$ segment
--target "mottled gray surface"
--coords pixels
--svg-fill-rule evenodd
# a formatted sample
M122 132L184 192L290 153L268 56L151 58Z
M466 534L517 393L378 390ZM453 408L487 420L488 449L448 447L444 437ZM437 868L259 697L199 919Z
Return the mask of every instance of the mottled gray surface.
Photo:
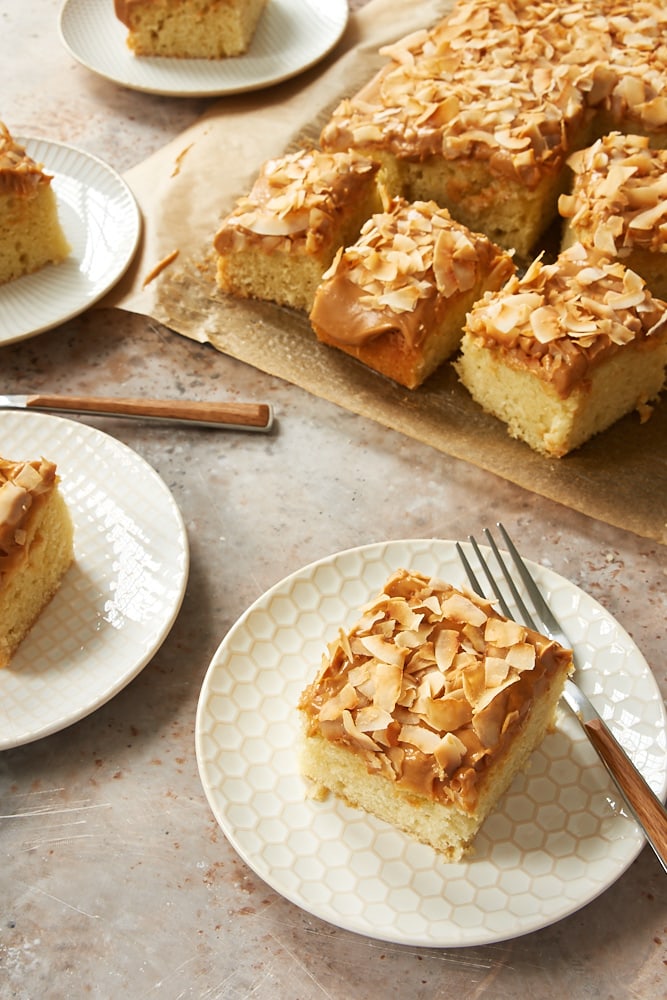
M181 508L191 542L191 574L183 608L166 642L138 678L108 704L62 733L0 755L0 998L259 998L269 1000L379 1000L392 995L417 1000L534 997L658 1000L664 996L667 926L665 877L647 849L613 887L578 913L542 931L502 944L458 950L408 948L361 938L314 919L276 894L244 865L217 827L199 782L194 751L195 710L201 683L212 655L229 627L254 599L287 574L330 552L383 538L465 536L500 518L521 542L525 554L567 576L601 602L636 639L666 695L665 641L667 549L556 505L181 337L139 316L95 310L54 331L0 350L4 392L40 390L266 401L274 405L278 421L271 436L151 428L122 421L90 421L131 446L161 474ZM0 59L4 70L0 115L13 129L73 143L103 157L122 172L193 121L207 103L133 94L97 78L73 62L58 42L56 0L0 0Z

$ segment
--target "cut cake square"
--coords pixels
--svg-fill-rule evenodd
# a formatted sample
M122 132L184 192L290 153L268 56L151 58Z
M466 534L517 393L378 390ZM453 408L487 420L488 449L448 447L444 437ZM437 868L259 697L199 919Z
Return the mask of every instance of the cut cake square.
M667 299L667 149L651 149L648 136L623 135L617 131L598 139L592 146L572 154L568 162L575 175L571 192L560 196L559 213L565 219L562 246L566 248L576 242L618 258L628 267L642 276L656 297Z
M379 165L356 153L325 153L311 148L266 161L249 194L240 198L217 232L213 243L217 254L217 283L222 290L236 296L263 299L308 312L312 306L316 289L339 248L355 240L365 220L382 205L376 178Z
M56 465L45 459L28 462L16 462L0 458L0 667L6 666L17 649L58 589L66 572L73 560L73 526L69 512L59 487Z
M49 264L61 263L69 254L70 248L60 223L56 198L51 184L52 178L27 153L24 147L16 142L5 125L0 121L0 284L37 271Z
M499 615L487 602L439 580L402 568L390 577L380 594L363 609L360 619L349 632L342 630L323 656L319 674L300 696L299 707L305 725L300 768L315 788L315 798L332 792L353 807L367 811L433 848L450 861L458 861L469 852L479 828L554 723L556 708L565 680L573 668L571 651L540 635Z
M253 38L267 0L114 0L115 16L128 28L127 45L138 56L184 58L219 59L241 55L246 52Z
M441 363L457 351L467 311L485 290L500 288L515 270L510 254L496 246L484 234L474 233L452 219L448 211L431 202L408 202L400 198L365 222L357 242L340 250L317 291L309 319L319 340L359 359L363 363L411 389L420 385Z
M652 296L643 279L618 261L576 243L549 265L537 259L522 277L513 276L501 291L485 295L469 313L456 366L461 381L484 410L506 423L510 435L522 439L535 450L551 457L562 457L636 408L643 420L651 414L650 402L656 399L664 387L667 358L667 303Z

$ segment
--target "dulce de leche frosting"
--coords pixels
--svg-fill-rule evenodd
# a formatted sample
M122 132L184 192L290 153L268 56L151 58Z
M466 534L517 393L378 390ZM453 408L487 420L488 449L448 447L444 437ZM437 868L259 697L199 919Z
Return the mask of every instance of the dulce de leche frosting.
M27 195L37 190L40 186L50 184L52 178L45 174L41 166L34 161L26 152L24 148L14 140L6 126L0 120L0 193Z
M441 323L453 296L473 290L483 278L487 287L498 287L515 271L510 256L492 243L486 236L472 232L454 221L446 210L431 202L411 202L396 198L385 212L376 214L363 225L358 241L351 246L339 249L316 294L310 317L312 325L330 340L345 345L360 345L395 330L409 347L418 347L429 331Z
M667 14L663 0L502 0L458 0L449 15L428 30L418 31L381 50L390 60L355 96L342 100L321 133L321 146L330 149L356 148L389 152L400 159L422 161L433 156L486 162L491 173L534 188L545 174L559 171L589 118L600 112L621 124L637 122L637 131L661 131L667 122L665 87L667 55L663 41L667 27Z
M474 812L482 778L507 749L537 698L547 689L555 676L572 667L571 653L554 642L498 615L488 602L458 590L447 583L401 569L388 580L382 593L363 609L362 617L349 633L342 632L329 646L317 679L303 692L299 705L307 720L307 735L318 735L346 747L363 758L369 771L383 774L402 788L438 801L453 802L466 811Z
M43 458L29 462L15 462L0 458L0 578L25 556L27 551L28 531L28 523L34 512L37 505L52 492L57 483L56 467L54 463Z
M582 243L622 259L638 247L655 253L667 253L667 149L650 149L648 136L623 135L617 131L598 139L592 146L575 153L567 160L575 175L572 193L560 195L559 211L570 223Z
M667 304L651 295L643 279L618 261L611 260L604 254L577 244L562 252L554 263L548 264L537 258L522 277L513 276L499 292L490 292L477 302L468 315L465 331L489 348L501 352L509 365L529 370L553 387L563 399L577 388L586 384L592 370L606 358L630 344L649 348L663 341L667 335Z
M315 254L332 239L343 218L359 199L367 197L369 181L373 183L379 165L355 152L326 153L308 148L269 160L264 163L249 193L239 198L233 210L223 222L214 239L214 247L221 255L256 247L269 254L278 250L309 254Z

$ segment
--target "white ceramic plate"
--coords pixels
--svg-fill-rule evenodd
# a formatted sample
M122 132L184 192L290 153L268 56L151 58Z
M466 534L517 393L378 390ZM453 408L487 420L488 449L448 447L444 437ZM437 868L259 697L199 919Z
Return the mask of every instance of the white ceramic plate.
M0 285L0 345L7 344L38 334L79 314L96 302L119 280L129 266L137 248L141 226L139 209L129 188L118 174L102 161L75 148L55 142L33 138L16 137L26 150L53 178L52 184L57 198L60 221L72 249L69 257L58 266L47 266L35 273Z
M288 79L304 71L325 57L338 42L346 26L349 15L347 0L269 0L260 20L248 51L242 56L218 60L181 59L136 57L126 46L127 28L116 18L112 0L66 0L60 15L60 34L63 42L74 58L91 70L126 87L150 93L193 97L239 93L263 88Z
M0 671L0 750L18 746L63 729L107 702L140 672L164 641L179 611L187 582L189 562L187 537L181 515L170 493L158 474L131 449L100 431L72 420L43 414L0 412L0 433L3 457L24 461L43 456L57 463L62 491L72 515L75 532L75 563L68 571L61 586L9 664Z
M610 779L572 717L563 713L557 729L532 756L529 772L519 776L478 835L474 860L459 864L445 864L435 852L372 817L347 807L331 796L325 803L308 799L297 761L300 726L296 705L300 693L317 672L326 643L357 620L361 606L379 592L392 571L409 567L462 585L464 579L452 541L428 540L390 541L340 553L309 566L277 584L252 605L226 636L210 664L201 692L196 721L196 748L201 779L212 811L231 844L251 868L278 892L310 913L340 927L378 939L419 946L463 946L495 942L541 928L579 909L613 883L631 863L645 843L639 829L618 807ZM582 684L658 795L666 790L665 711L654 677L632 640L600 605L561 576L532 565L585 664Z

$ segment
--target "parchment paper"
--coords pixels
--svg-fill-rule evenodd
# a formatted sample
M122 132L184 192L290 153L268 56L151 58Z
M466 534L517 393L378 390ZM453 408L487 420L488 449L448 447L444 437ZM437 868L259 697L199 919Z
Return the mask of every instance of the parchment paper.
M239 194L247 192L260 165L268 158L317 140L321 126L341 97L354 93L385 60L378 47L437 20L451 5L437 0L374 0L352 17L342 42L324 63L292 81L267 90L222 99L189 130L126 175L144 215L144 240L131 270L103 303L152 317L179 334L201 342L420 441L454 457L471 462L533 492L650 539L667 545L667 407L664 398L644 425L633 413L562 460L544 458L508 436L504 425L483 413L460 385L448 364L416 391L407 390L370 371L351 358L316 341L306 317L267 303L233 300L216 291L212 244L216 228ZM174 259L153 279L145 282L155 267L174 253Z

